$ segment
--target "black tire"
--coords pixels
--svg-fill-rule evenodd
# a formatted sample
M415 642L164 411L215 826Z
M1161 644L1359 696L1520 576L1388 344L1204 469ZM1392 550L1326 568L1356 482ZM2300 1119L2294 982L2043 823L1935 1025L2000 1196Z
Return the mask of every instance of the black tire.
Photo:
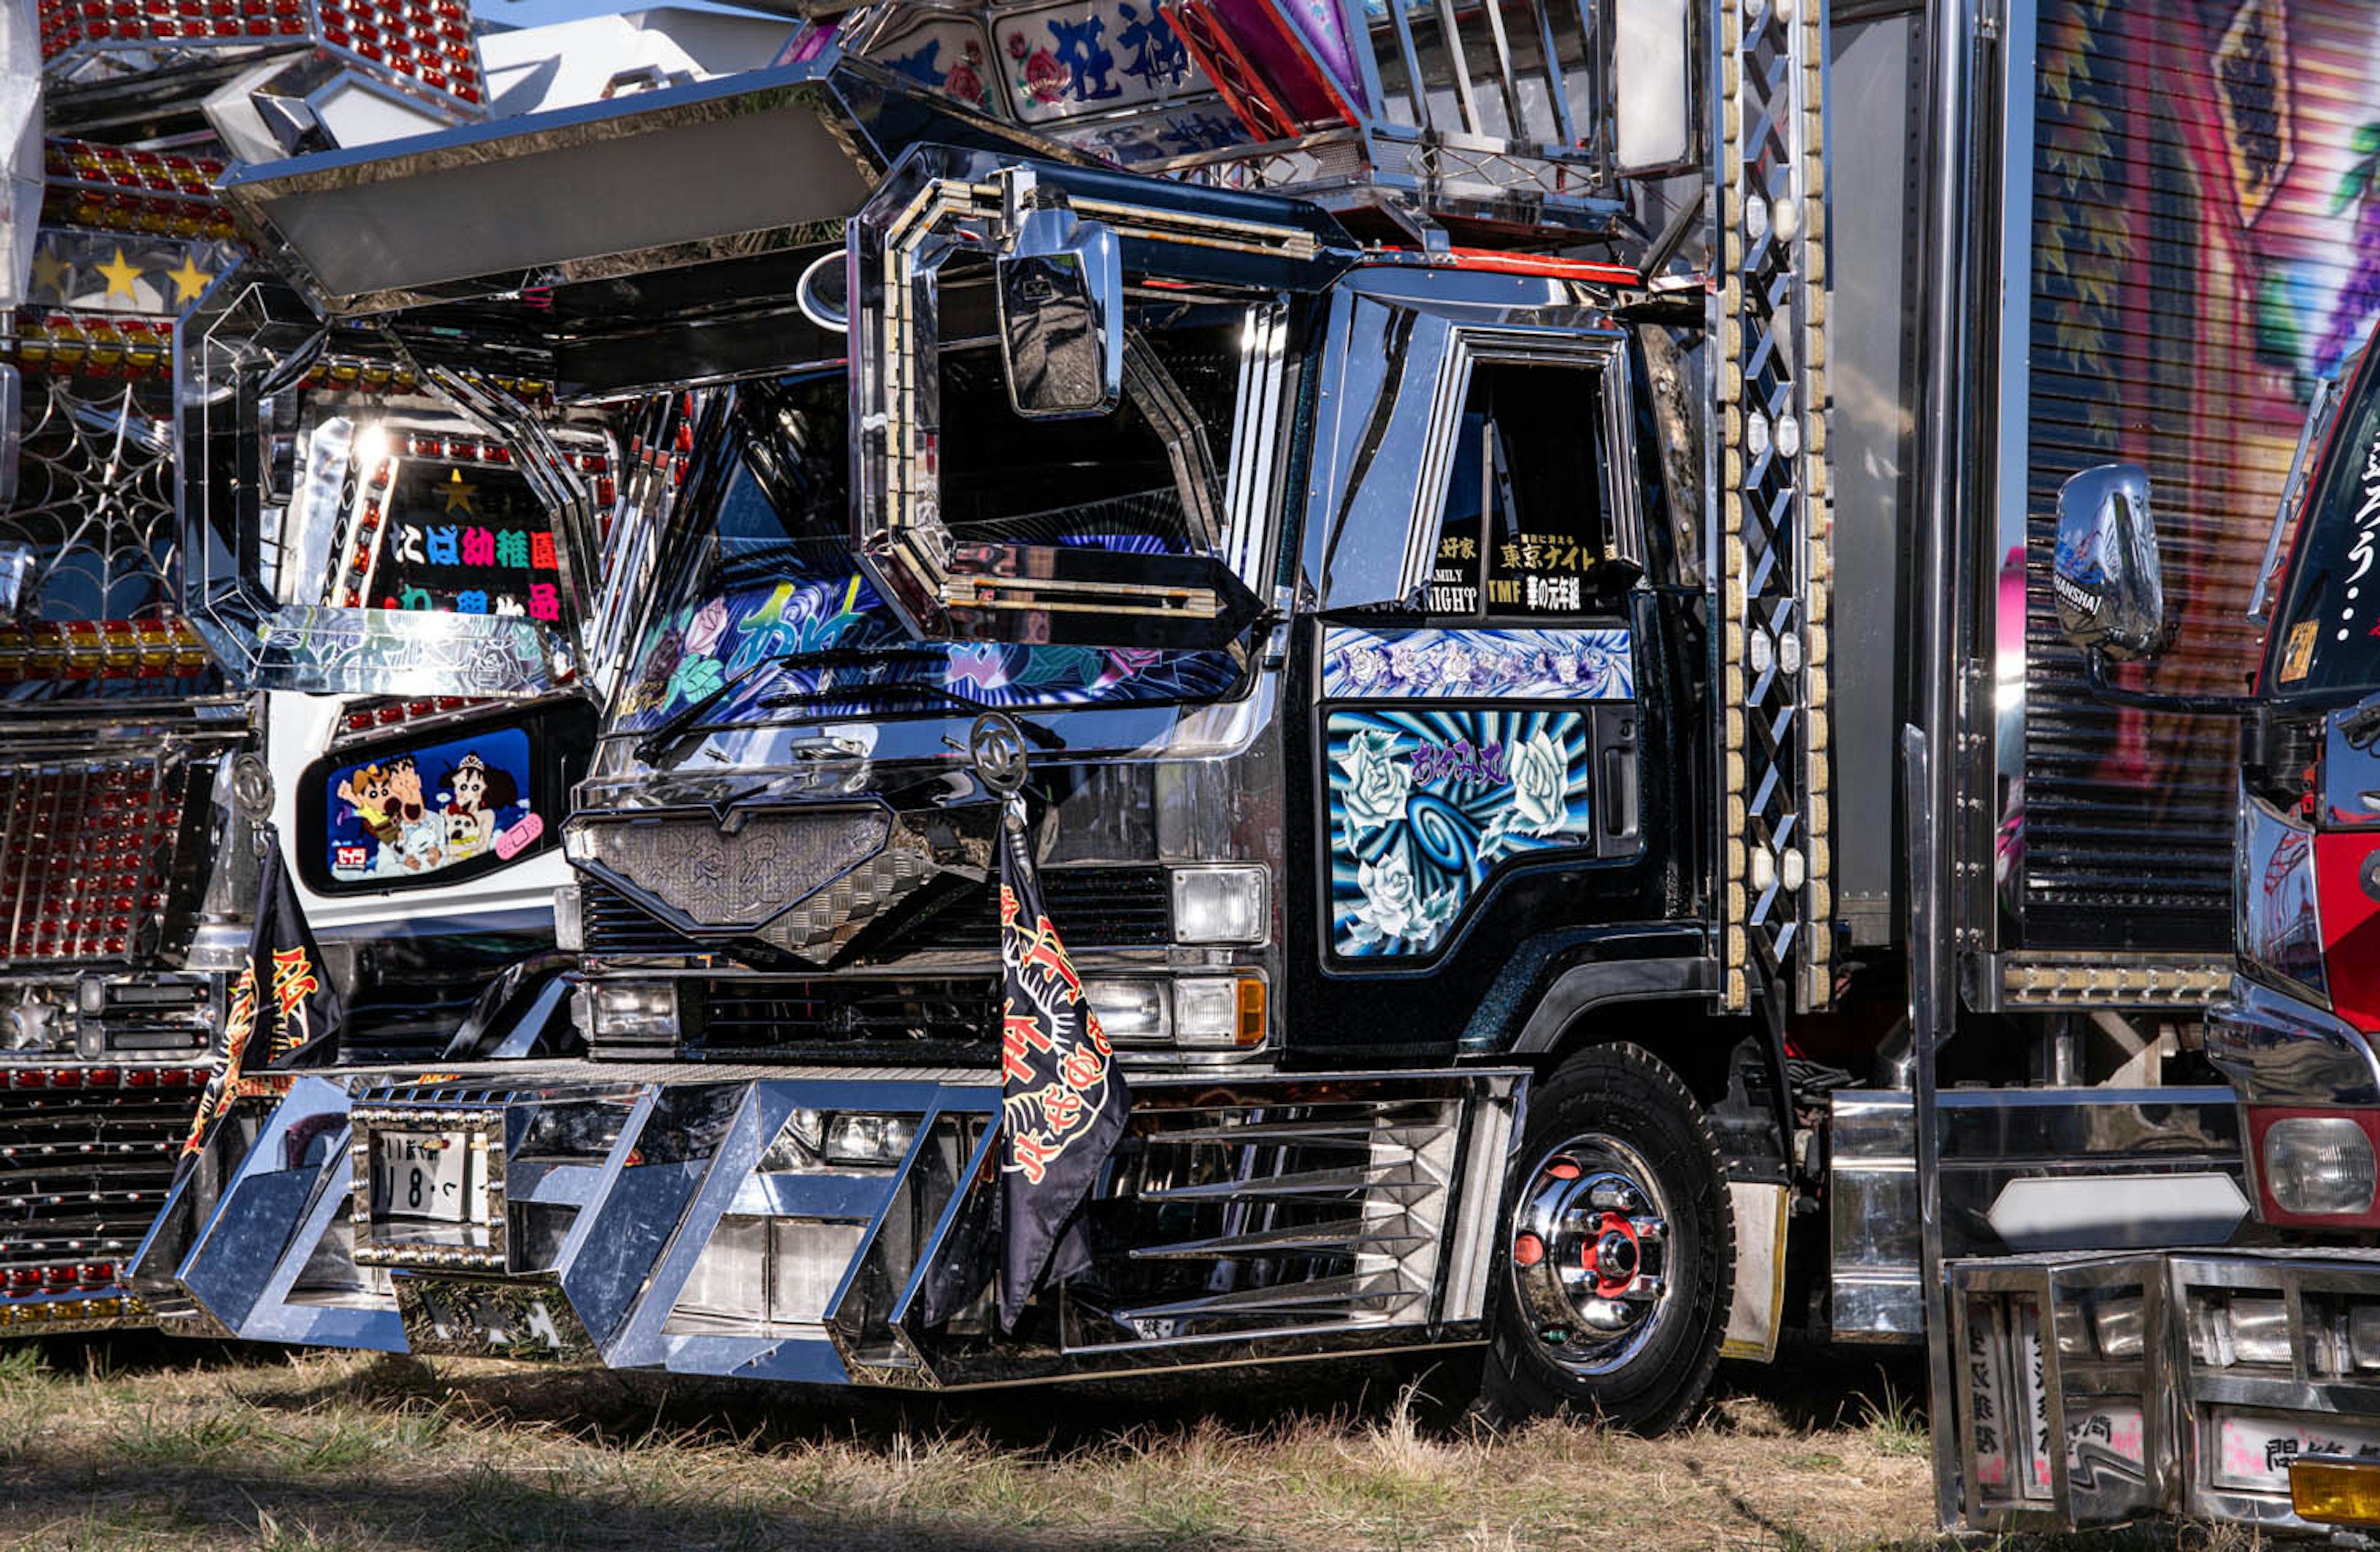
M1659 1433L1678 1424L1699 1404L1716 1370L1733 1281L1733 1223L1717 1136L1699 1103L1670 1069L1640 1048L1621 1043L1581 1050L1529 1092L1524 1133L1506 1187L1491 1260L1487 1304L1490 1344L1483 1355L1475 1414L1500 1427L1567 1409L1639 1433ZM1651 1276L1658 1277L1658 1294L1642 1295Z

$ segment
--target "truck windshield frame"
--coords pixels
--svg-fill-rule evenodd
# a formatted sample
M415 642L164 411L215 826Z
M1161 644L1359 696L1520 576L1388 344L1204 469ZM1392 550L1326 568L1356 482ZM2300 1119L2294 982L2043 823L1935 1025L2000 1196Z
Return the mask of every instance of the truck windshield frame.
M2367 347L2333 421L2321 468L2299 521L2281 592L2265 641L2258 687L2275 698L2350 702L2380 686L2380 363Z
M612 694L604 734L675 746L696 732L785 725L860 715L870 721L961 716L960 702L1030 711L1207 701L1227 694L1244 679L1242 656L1228 649L1169 649L921 639L909 633L853 554L848 531L847 395L841 373L809 373L715 390L698 414L685 480L655 571L656 584L629 665ZM1120 541L1113 491L1076 506L1088 514L1087 540ZM994 517L1059 527L1065 509L1043 501L1040 512ZM999 481L1011 493L1032 489L1010 458ZM1005 401L995 363L985 392ZM1083 431L1061 421L1056 444ZM1004 444L984 438L985 456ZM898 685L908 696L879 693Z

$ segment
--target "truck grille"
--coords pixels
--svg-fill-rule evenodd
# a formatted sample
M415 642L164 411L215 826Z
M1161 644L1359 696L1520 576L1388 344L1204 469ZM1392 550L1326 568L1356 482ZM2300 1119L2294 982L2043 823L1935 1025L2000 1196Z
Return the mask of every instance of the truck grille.
M609 886L583 876L578 882L584 952L595 956L694 955L710 952L691 939L680 934Z
M127 959L155 949L155 925L167 909L175 855L183 837L191 772L212 762L170 758L126 757L94 760L34 760L0 764L0 966Z
M38 1302L109 1291L162 1204L207 1073L203 1067L78 1066L0 1068L0 1321Z
M733 1060L996 1065L998 1058L998 979L989 976L882 980L854 976L795 979L727 977L683 983L680 998L693 1002L699 1023L689 1053L713 1060Z
M1171 940L1170 881L1160 867L1050 867L1040 874L1050 913L1070 950L1164 946ZM996 887L988 881L922 915L904 914L867 944L863 959L881 960L919 952L997 952ZM579 885L585 951L592 956L689 956L714 951L675 931L608 885L583 877Z

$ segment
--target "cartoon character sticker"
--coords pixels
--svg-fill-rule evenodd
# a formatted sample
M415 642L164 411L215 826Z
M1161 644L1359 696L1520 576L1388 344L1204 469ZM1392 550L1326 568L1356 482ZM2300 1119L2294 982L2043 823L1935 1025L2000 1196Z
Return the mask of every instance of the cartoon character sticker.
M414 880L490 855L509 860L542 834L544 824L528 798L530 751L528 734L518 729L503 729L345 768L329 776L325 844L333 877L344 882ZM435 785L424 782L423 771L435 772Z

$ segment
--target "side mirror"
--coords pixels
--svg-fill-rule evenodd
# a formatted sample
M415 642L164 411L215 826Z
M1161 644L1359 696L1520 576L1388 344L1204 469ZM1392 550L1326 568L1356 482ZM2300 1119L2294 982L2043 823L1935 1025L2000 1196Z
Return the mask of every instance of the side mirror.
M1111 225L1077 220L1063 191L1038 184L1028 169L1003 169L1005 243L996 261L996 291L1002 359L1012 407L1022 418L1056 419L1102 416L1115 409L1122 393L1123 287L1120 241Z
M2135 465L2103 465L2070 477L2060 489L2058 506L2058 536L2052 583L2061 630L2070 645L2119 661L2153 658L2163 650L2171 637L2165 613L2160 564L2145 470Z

